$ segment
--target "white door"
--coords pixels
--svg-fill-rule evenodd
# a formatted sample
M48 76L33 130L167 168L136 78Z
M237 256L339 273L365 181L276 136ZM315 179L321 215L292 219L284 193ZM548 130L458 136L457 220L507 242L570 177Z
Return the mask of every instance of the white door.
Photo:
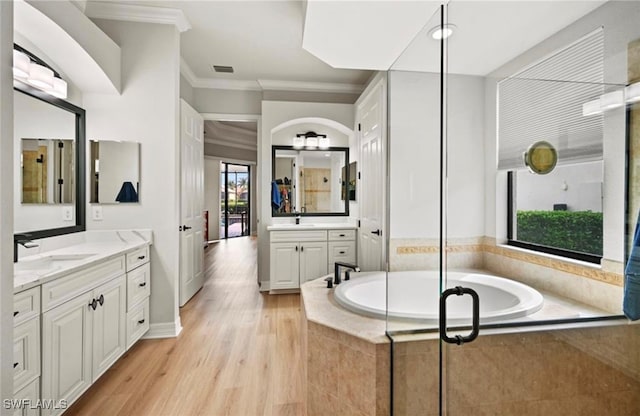
M70 404L91 385L92 361L92 314L95 312L90 305L93 299L93 292L88 292L73 299L43 314L42 341L42 398L51 399L57 402L64 399ZM42 415L60 414L63 410L56 410L43 407Z
M328 252L326 242L300 242L300 284L310 280L312 280L327 274Z
M125 352L126 346L125 332L126 282L124 275L101 286L94 290L94 297L98 302L96 310L92 312L93 326L93 356L92 377L94 382Z
M299 244L294 242L285 242L281 243L271 243L270 252L270 289L287 289L299 287Z
M180 306L182 306L203 286L204 280L203 250L204 238L203 230L204 226L203 214L204 206L204 156L203 117L183 100L181 100L181 180L180 271Z
M357 118L359 125L361 172L360 191L361 223L359 233L359 250L358 263L362 271L370 271L383 270L384 260L383 228L384 208L386 193L384 180L383 107L384 82L379 82L366 98L358 107Z

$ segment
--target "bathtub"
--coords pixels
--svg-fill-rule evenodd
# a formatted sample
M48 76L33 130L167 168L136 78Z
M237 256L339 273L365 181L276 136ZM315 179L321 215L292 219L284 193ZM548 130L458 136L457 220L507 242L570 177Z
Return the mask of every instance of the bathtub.
M371 317L422 323L429 325L437 325L439 312L439 279L437 271L401 271L389 273L389 310L387 315L387 280L385 272L371 272L351 273L352 279L338 285L334 291L334 297L338 304L353 312ZM476 272L448 272L446 288L460 286L472 288L478 293L480 300L480 322L483 323L507 320L522 317L539 311L543 305L543 296L536 290L524 284L500 277ZM452 296L447 299L447 325L469 324L471 320L472 301L470 296Z

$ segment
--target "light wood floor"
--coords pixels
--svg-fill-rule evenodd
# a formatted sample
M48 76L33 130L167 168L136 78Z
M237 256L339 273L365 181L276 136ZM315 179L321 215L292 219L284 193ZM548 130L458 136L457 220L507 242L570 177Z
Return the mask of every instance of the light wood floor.
M206 249L205 262L207 279L204 287L180 312L183 330L177 339L141 340L94 384L64 415L72 415L206 415L271 416L304 415L304 385L300 341L301 312L299 294L277 295L259 294L257 283L256 240L245 237L219 242Z

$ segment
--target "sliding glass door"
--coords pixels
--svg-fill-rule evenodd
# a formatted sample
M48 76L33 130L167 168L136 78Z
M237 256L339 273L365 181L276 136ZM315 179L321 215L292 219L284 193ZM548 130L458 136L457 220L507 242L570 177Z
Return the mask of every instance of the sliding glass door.
M229 163L221 162L221 181L220 188L221 192L220 197L221 210L220 225L220 239L227 238L246 236L250 234L250 170L249 166Z

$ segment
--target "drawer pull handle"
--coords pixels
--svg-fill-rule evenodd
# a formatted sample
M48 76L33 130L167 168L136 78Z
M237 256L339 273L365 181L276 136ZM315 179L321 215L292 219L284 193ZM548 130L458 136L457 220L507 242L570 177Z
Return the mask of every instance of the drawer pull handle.
M95 298L91 301L93 302L90 302L88 306L91 308L95 311L97 307L97 302Z
M19 362L15 362L13 365L14 370L19 364Z
M343 234L339 234L339 237L344 237L347 235Z
M345 254L345 251L340 251L339 254Z
M102 293L98 299L98 301L101 307L104 303L104 297Z
M140 319L142 320L138 320L138 324L143 324L145 321L145 319Z
M144 260L146 256L144 255L140 255L142 256L138 256L138 260Z
M140 282L139 287L145 287L147 283L145 282L141 283Z
M14 311L13 315L14 317L18 315L19 313L19 311Z

